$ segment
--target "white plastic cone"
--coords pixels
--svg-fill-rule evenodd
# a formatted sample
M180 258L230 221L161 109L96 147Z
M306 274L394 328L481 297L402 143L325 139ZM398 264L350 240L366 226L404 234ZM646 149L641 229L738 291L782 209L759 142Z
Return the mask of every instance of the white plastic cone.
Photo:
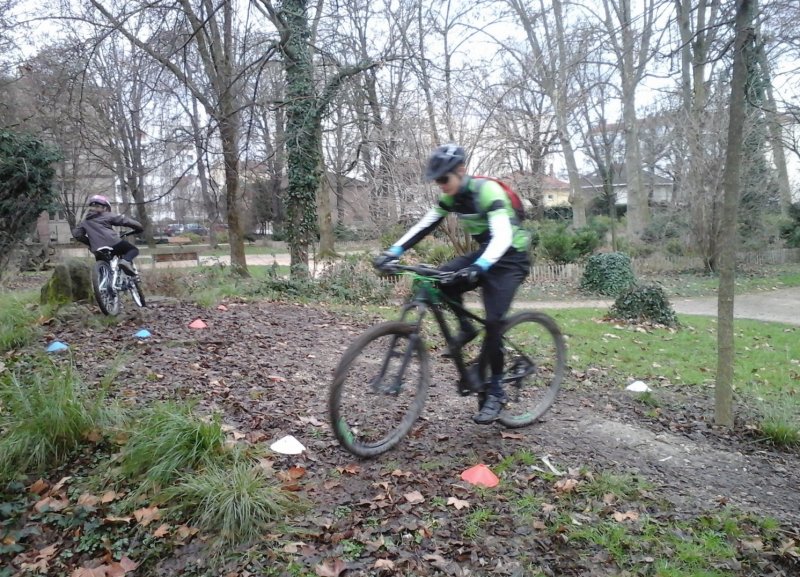
M298 455L307 449L295 438L291 434L282 438L270 445L270 449L278 453L288 455Z

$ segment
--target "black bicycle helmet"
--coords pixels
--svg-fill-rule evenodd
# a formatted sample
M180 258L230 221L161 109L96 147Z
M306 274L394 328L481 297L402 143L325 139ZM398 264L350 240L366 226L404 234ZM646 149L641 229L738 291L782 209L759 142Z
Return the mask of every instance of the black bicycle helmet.
M466 152L464 148L456 144L446 144L436 148L429 159L425 173L425 180L432 181L451 172L457 166L466 162Z

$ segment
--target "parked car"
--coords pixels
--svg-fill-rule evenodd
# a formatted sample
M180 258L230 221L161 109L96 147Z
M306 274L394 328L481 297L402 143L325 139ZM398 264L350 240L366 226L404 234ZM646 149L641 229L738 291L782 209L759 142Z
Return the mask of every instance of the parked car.
M180 224L168 224L164 229L164 234L167 236L176 236L184 232L184 226Z
M207 228L199 224L195 223L190 223L192 224L187 224L184 228L183 233L190 233L195 234L199 236L207 236L209 232Z

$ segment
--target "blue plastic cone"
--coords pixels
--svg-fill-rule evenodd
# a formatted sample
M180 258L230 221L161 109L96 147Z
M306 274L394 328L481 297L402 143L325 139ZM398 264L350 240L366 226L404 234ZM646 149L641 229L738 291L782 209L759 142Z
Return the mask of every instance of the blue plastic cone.
M152 336L150 332L149 331L145 329L141 329L133 335L135 337L140 339L144 339L148 338Z
M58 341L54 341L47 347L46 351L50 353L58 352L66 350L69 348L65 343Z

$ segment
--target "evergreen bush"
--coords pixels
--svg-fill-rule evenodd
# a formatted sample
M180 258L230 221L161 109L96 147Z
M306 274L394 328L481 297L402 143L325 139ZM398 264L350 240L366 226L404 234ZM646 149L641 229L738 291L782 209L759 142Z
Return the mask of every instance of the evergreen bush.
M581 290L608 296L616 296L630 287L635 283L635 279L630 258L626 254L619 252L593 254L587 261L580 287Z
M635 285L619 295L609 312L609 318L639 322L649 322L672 327L678 324L677 317L662 287L656 284L646 284L642 285Z

